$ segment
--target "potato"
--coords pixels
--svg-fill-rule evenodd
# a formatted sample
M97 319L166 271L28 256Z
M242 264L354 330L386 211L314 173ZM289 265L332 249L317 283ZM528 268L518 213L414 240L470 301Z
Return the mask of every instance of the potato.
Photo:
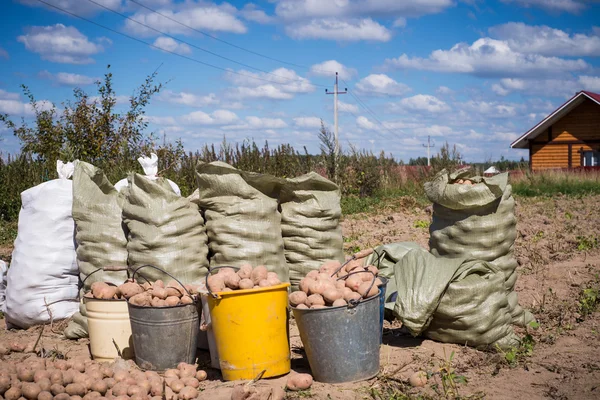
M103 380L107 385L107 386L110 390L116 383L115 379L113 378L104 378Z
M410 376L409 380L409 384L414 387L422 387L426 385L427 383L427 373L423 371L418 371L416 372Z
M319 273L319 271L317 270L310 270L305 277L306 278L308 278L310 280L316 280Z
M145 292L144 291L144 289L138 284L134 282L127 282L123 284L119 286L118 285L117 293L121 295L125 298L128 299L132 297L137 294Z
M264 266L256 266L258 267L254 268L251 274L251 278L254 284L258 285L260 281L267 278L268 271L266 267Z
M342 298L335 300L332 304L333 307L347 306L347 302Z
M198 388L200 384L198 380L194 377L186 377L181 379L181 380L187 388L188 387Z
M306 302L307 298L307 296L305 292L301 291L297 291L292 293L289 295L289 301L292 306L295 307Z
M113 376L113 377L117 383L124 381L129 377L129 375L127 371L120 370L116 372L115 372Z
M325 305L325 302L322 296L318 294L314 294L307 297L306 304L307 306L320 305Z
M91 289L93 297L98 299L101 298L100 295L101 290L108 287L108 284L105 282L95 282L91 284Z
M335 301L342 298L343 296L342 292L335 288L329 288L323 292L322 296L326 303L331 304Z
M74 376L76 371L70 369L63 372L63 386L68 384L73 383Z
M175 380L171 381L169 386L173 391L175 393L179 393L185 386L182 381L177 379L178 380Z
M181 297L184 293L185 295L185 290L182 285L177 282L172 280L168 283L166 287L168 297L169 296L174 296Z
M207 379L207 375L206 371L202 370L198 370L195 375L196 379L200 382L205 380Z
M168 297L166 288L156 287L151 290L151 295L160 299L164 300Z
M152 289L152 284L148 282L143 282L141 285L141 287L145 290L143 291L148 291Z
M364 298L368 298L373 296L379 293L379 288L371 282L364 282L359 286L358 293L361 294Z
M50 373L51 372L41 369L39 370L37 370L34 372L33 381L37 383L40 379L48 379L49 381Z
M179 370L177 369L167 369L164 374L165 378L174 378L178 379L179 377Z
M224 278L224 282L227 287L233 289L238 289L241 279L239 275L235 273L229 273L231 274L226 274Z
M50 392L54 395L59 395L57 394L65 393L65 389L62 385L55 383L56 384L52 384L50 388Z
M301 303L303 304L300 304L295 308L300 309L308 309L309 307L305 304Z
M299 284L299 289L303 292L308 295L310 290L310 284L313 280L309 278L306 277L301 280Z
M361 295L359 293L352 291L349 295L345 296L344 295L344 300L350 303L351 300L357 301L361 299Z
M251 278L252 270L252 266L249 264L243 264L237 272L238 276L242 279L249 279Z
M25 382L33 382L34 374L34 372L30 369L22 366L17 368L17 377L20 381Z
M92 400L100 398L101 396L99 393L95 392L90 392L83 396L83 400Z
M117 286L108 285L107 286L102 288L99 293L99 295L95 298L100 299L111 299L116 298L117 294Z
M39 388L43 391L50 391L52 384L50 380L46 378L41 378L43 379L39 379L36 383L41 387ZM34 375L34 379L35 381L35 377Z
M361 274L355 274L348 277L345 282L346 286L356 292L361 284L363 283L363 278L362 280Z
M29 400L36 400L41 391L41 390L40 386L36 383L30 382L26 382L28 383L24 383L21 389L23 397L24 397Z
M175 296L168 296L165 301L167 305L167 306L171 307L176 306L180 303L180 301L179 297Z
M242 384L236 384L233 388L231 395L231 400L244 400L252 398L256 398L256 395L258 395L256 387L250 385Z
M159 279L160 280L156 280L152 285L153 288L157 287L164 288L165 288L165 285L163 281Z
M141 387L146 395L150 393L151 386L151 384L148 380L144 379L140 379L137 384L137 386Z
M170 387L166 387L165 390L164 399L169 400L173 400L177 399L177 396Z
M327 308L327 306L323 305L315 304L310 307L310 309L318 309Z
M11 388L7 390L4 394L4 398L7 400L17 400L21 397L22 393L21 389L15 386L12 386Z
M46 391L41 391L38 396L37 399L40 400L53 400L54 397L50 392Z
M320 274L321 273L325 273L330 276L335 270L341 267L341 263L339 261L335 260L329 260L331 261L327 261L323 264L321 266L319 269Z
M191 296L185 295L183 297L182 295L180 302L185 305L189 304L193 304L194 302L194 301Z
M10 352L10 348L5 345L6 344L0 343L0 356L8 355Z
M179 375L181 378L190 377L194 377L196 374L196 369L195 365L188 364L183 362L178 364Z
M336 289L343 290L346 286L345 281L343 280L337 280L336 279L335 284Z
M150 303L150 306L155 308L162 307L166 306L166 301L158 298L157 297L153 297Z
M234 290L228 287L225 287L223 290L223 292L231 292Z
M376 278L375 281L374 285L378 287L380 287L383 283L383 282L380 278Z
M161 396L162 398L163 390L163 386L162 382L154 382L151 386L150 390L150 394L153 396Z
M3 375L5 376L0 376L0 395L3 395L11 386L11 380L9 376Z
M54 396L54 400L70 400L71 396L70 396L66 393L61 393Z
M132 385L128 387L127 393L129 396L140 395L147 395L147 392L140 386L136 385Z
M268 280L266 279L264 279L259 282L258 286L262 288L263 287L269 287L270 285Z
M70 396L70 400L83 400L82 397L83 396L75 395L74 396Z
M102 373L104 378L112 378L114 374L114 371L107 365L103 365L100 370L101 370Z
M119 382L121 383L117 383L112 387L111 391L113 396L126 396L128 391L128 385L123 382Z
M245 290L248 289L252 289L254 286L254 284L252 280L247 278L243 278L245 279L241 279L239 283L239 289Z
M113 397L113 400L130 400L129 396L125 395L121 395L119 396Z
M91 378L96 381L99 381L103 379L104 377L103 373L98 369L93 369L87 372L86 371L87 376Z
M313 377L309 374L295 374L288 377L286 385L287 389L293 391L306 390L310 388L313 382Z
M371 272L372 273L376 276L378 275L378 271L379 272L377 267L372 265L368 265L370 266L367 266L367 271Z
M363 266L363 260L362 260L356 259L358 260L353 260L348 262L343 269L344 270L348 273L352 272L356 270L357 272L357 268L362 268Z
M65 360L56 360L54 363L56 369L59 370L64 371L68 369L67 366L67 364Z
M52 384L58 384L62 385L63 383L63 375L62 371L58 370L52 370L49 375L49 379ZM34 378L35 380L35 375Z
M179 393L178 398L181 400L189 400L194 399L199 396L198 395L198 391L195 387L185 386Z
M108 388L108 387L107 383L102 380L97 380L92 383L92 384L90 388L91 391L97 392L103 395L107 392Z
M133 400L148 400L148 396L147 395L139 394L135 394L128 399Z
M325 291L330 288L335 288L334 284L331 283L325 280L317 280L311 282L309 288L309 292L312 296L312 294L316 294L320 295Z
M209 288L211 292L222 292L225 287L224 277L225 276L217 274L219 275L210 275L208 278L208 288Z

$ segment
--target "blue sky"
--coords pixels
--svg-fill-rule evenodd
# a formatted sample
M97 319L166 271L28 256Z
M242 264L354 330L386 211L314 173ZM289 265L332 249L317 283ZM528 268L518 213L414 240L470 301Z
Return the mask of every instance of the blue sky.
M144 78L160 66L158 80L169 83L147 109L150 130L170 140L181 138L187 149L194 150L206 143L251 139L272 144L288 143L317 152L320 118L333 130L333 97L325 94L326 87L332 90L335 70L341 75L340 89L347 87L350 93L340 96L339 128L341 145L386 152L406 161L427 154L423 146L429 134L438 148L444 141L457 145L468 162L527 157L526 151L509 149L510 143L580 89L600 92L600 2L581 0L504 0L493 2L474 0L283 0L214 2L195 0L43 0L50 4L156 47L152 47L49 7L36 0L5 0L0 28L0 111L16 119L32 117L18 85L28 84L43 108L49 101L58 105L71 97L74 86L95 94L94 80L102 77L110 63L119 100L123 103ZM0 127L0 150L17 152L19 144L9 131Z

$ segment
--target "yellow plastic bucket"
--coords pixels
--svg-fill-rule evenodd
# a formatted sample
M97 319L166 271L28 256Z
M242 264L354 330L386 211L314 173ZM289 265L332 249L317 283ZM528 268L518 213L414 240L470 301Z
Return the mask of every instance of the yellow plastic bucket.
M90 348L93 359L100 362L112 362L118 355L116 344L120 350L124 359L130 359L134 358L132 333L128 309L127 301L121 300L105 300L84 298L88 322L88 330L90 342Z
M208 295L209 309L219 357L219 362L223 378L228 381L253 379L264 370L263 378L278 376L289 373L291 367L287 308L289 283L283 283L279 285L257 289L240 290L216 293L218 299Z

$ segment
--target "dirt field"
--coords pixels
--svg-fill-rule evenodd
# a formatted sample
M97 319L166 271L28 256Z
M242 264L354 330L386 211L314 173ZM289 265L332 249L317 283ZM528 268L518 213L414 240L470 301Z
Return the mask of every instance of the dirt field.
M600 312L588 311L587 305L595 304L600 284L600 211L598 207L600 196L586 198L520 199L517 205L519 233L515 250L519 263L519 279L516 286L522 306L532 311L540 324L539 329L529 329L530 339L520 349L502 354L495 351L483 352L457 345L447 345L402 334L400 323L386 324L381 352L381 370L378 377L366 382L340 385L315 384L308 392L288 393L288 398L347 399L460 398L511 399L592 399L600 397ZM399 199L396 205L374 215L359 215L346 218L343 224L347 252L391 242L415 241L427 248L429 214L427 209L416 207L409 199ZM52 333L50 327L45 327L41 345L48 350L56 350L70 356L81 355L88 356L87 340L72 342L61 339L59 333ZM219 372L208 368L209 380L203 383L201 398L229 400L233 384L219 381ZM308 363L302 356L302 344L292 320L291 334L294 371L308 372ZM15 339L26 342L36 341L40 327L24 331L0 331L0 343ZM409 375L418 370L426 371L430 377L425 388L412 388L407 382ZM21 353L13 353L4 359L11 362L34 356ZM264 385L285 386L284 378L262 381ZM208 354L200 353L200 363L209 365ZM53 327L54 331L60 332L60 324Z

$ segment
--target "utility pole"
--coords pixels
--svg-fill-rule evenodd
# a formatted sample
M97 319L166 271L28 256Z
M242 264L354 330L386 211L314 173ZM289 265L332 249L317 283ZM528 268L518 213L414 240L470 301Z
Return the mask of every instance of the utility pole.
M427 165L430 166L430 148L435 147L435 143L431 143L430 136L428 136L428 139L427 144L422 144L424 145L422 146L427 148Z
M328 91L328 89L325 89L326 94L334 94L334 128L335 148L334 153L335 151L335 172L336 176L335 178L336 184L338 180L337 177L338 173L339 157L339 145L338 122L338 97L337 99L338 94L347 94L347 88L345 88L343 92L338 92L338 72L335 72L335 78L334 91L332 92Z

